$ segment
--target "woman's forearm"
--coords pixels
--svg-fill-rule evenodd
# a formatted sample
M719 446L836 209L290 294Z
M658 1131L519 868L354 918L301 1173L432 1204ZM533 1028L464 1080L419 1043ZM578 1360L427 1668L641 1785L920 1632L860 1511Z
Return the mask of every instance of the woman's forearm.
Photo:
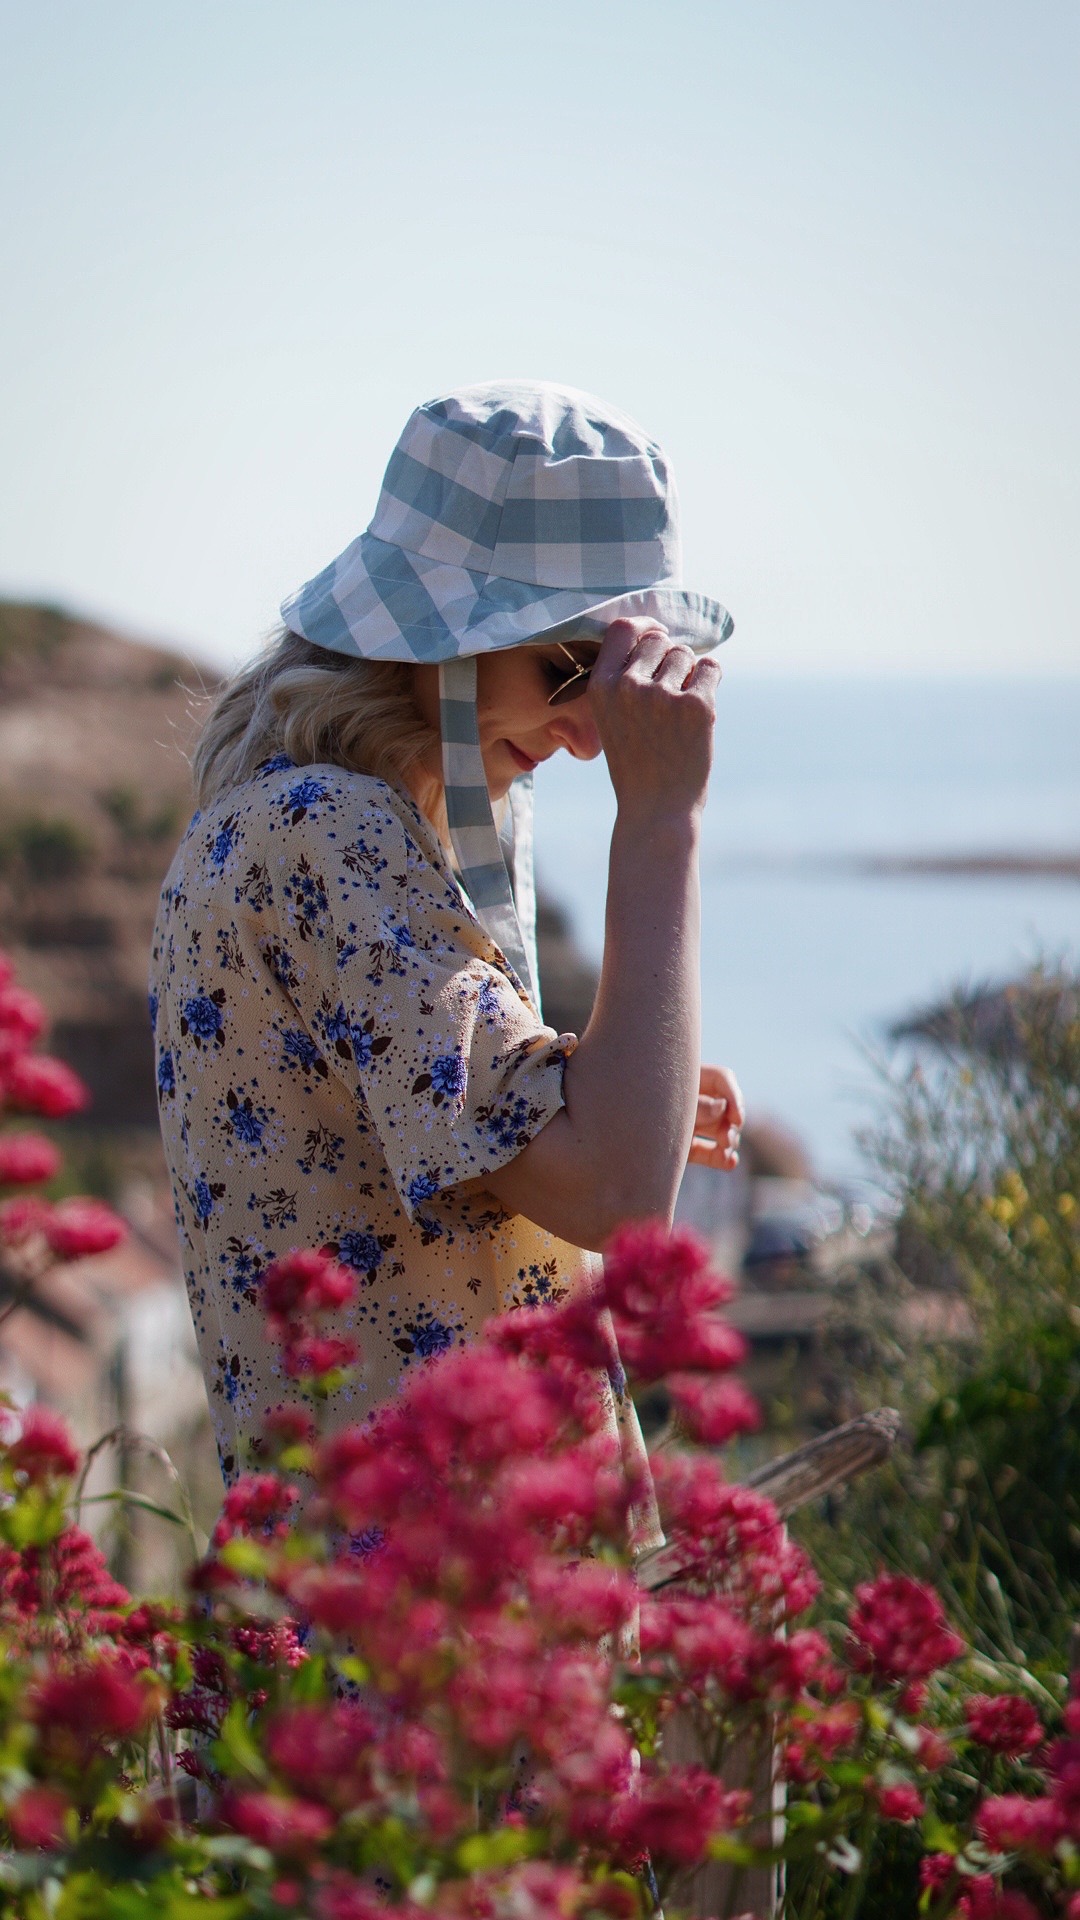
M603 968L592 1018L564 1070L564 1107L515 1160L485 1181L504 1204L579 1245L598 1249L622 1219L652 1215L670 1218L692 1135L700 1054L698 816L697 808L651 819L619 813L611 845Z
M652 822L617 820L610 856L604 960L594 1011L578 1049L568 1061L564 1081L566 1111L577 1146L591 1170L591 1180L602 1221L647 1214L670 1216L691 1141L700 1055L698 815L691 811Z

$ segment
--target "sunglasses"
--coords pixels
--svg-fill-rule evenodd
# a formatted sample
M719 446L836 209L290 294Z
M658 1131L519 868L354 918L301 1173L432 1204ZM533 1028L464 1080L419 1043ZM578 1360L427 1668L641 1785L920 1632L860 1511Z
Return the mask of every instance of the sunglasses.
M564 656L564 661L546 660L542 662L544 674L552 688L547 701L548 706L558 706L576 699L585 693L600 647L590 649L587 658L579 658L563 643L557 642L558 652Z

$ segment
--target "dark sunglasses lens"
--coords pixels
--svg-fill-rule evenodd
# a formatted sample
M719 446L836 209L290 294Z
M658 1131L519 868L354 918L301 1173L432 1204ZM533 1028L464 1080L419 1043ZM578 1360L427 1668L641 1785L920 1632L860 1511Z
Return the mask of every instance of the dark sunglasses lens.
M589 682L591 667L579 673L569 676L566 682L551 695L548 704L554 706L566 704L580 697L585 691Z
M562 682L549 697L548 705L562 705L579 698L586 691L599 648L587 650L584 657L569 653L569 649L561 649L564 658L555 664L563 673Z

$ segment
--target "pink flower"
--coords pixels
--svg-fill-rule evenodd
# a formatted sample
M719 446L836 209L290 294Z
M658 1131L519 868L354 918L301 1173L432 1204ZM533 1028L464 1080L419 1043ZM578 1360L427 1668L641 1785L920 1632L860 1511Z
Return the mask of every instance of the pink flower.
M267 1534L280 1529L286 1517L299 1498L297 1488L273 1474L246 1474L226 1493L220 1518L215 1529L214 1544L221 1545L235 1532L246 1534L262 1533Z
M689 1229L668 1230L661 1221L647 1220L622 1227L609 1241L604 1258L604 1294L612 1313L619 1350L630 1377L644 1381L685 1370L724 1371L740 1363L747 1351L741 1336L717 1317L714 1309L731 1298L732 1286L710 1271L708 1248Z
M294 1790L316 1796L337 1809L352 1808L374 1797L370 1768L376 1745L376 1725L364 1708L352 1703L327 1703L294 1705L279 1712L268 1726L265 1749L271 1764Z
M571 1565L562 1565L554 1557L543 1560L528 1581L530 1605L551 1620L561 1639L579 1636L588 1641L598 1641L606 1634L617 1633L631 1621L638 1605L639 1592L630 1575L601 1561L588 1560Z
M954 1751L949 1743L937 1730L924 1726L917 1729L918 1742L916 1756L919 1764L928 1772L938 1772L951 1763L955 1756Z
M990 1875L976 1875L963 1881L964 1890L958 1901L957 1912L965 1920L1039 1920L1037 1910L1023 1894L1001 1889Z
M302 1665L308 1657L297 1636L296 1628L290 1620L284 1619L272 1623L240 1625L231 1628L230 1642L234 1648L255 1663L270 1667L283 1667L294 1669Z
M108 1251L126 1238L128 1230L125 1222L102 1202L88 1198L74 1197L63 1201L50 1210L42 1224L46 1241L52 1252L63 1260L71 1260Z
M749 1695L748 1666L752 1637L749 1629L721 1599L675 1593L642 1602L640 1621L640 1642L643 1659L660 1654L668 1655L678 1677L697 1690L711 1680L735 1699L745 1699Z
M913 1784L901 1783L880 1788L877 1794L877 1803L881 1816L886 1819L907 1823L921 1817L925 1810L925 1802Z
M289 1597L293 1604L314 1624L332 1635L350 1636L359 1633L370 1616L371 1600L368 1585L360 1568L354 1565L341 1563L325 1567L308 1567L301 1570L289 1581Z
M316 1437L316 1426L310 1414L302 1405L284 1404L270 1410L263 1419L263 1433L269 1441L282 1448L313 1443Z
M1029 1850L1044 1854L1052 1852L1063 1832L1063 1815L1051 1800L1044 1798L1028 1799L1018 1794L985 1799L977 1811L975 1825L980 1836L994 1851L1005 1852Z
M327 1253L313 1250L293 1251L270 1263L262 1276L262 1295L264 1307L269 1314L283 1320L341 1307L354 1298L355 1277Z
M348 1368L359 1359L360 1348L354 1340L342 1337L324 1336L308 1333L286 1341L283 1357L283 1370L289 1379L318 1378L335 1370Z
M5 1449L11 1466L33 1483L71 1476L78 1470L80 1455L65 1423L60 1417L44 1406L36 1404L26 1409L22 1416L20 1433Z
M64 1845L66 1822L72 1806L66 1795L56 1788L46 1784L35 1784L23 1790L7 1811L7 1821L16 1846L23 1849L55 1849Z
M155 1711L155 1694L123 1671L118 1659L103 1656L55 1670L31 1689L28 1699L29 1717L37 1724L48 1743L84 1757L106 1741L132 1739L144 1732Z
M5 1091L8 1104L16 1111L37 1113L48 1118L61 1118L83 1109L89 1104L90 1091L76 1074L61 1061L50 1056L22 1054L10 1061L5 1070Z
M51 1211L47 1204L36 1196L26 1195L8 1198L0 1203L0 1242L10 1247L21 1246L42 1231Z
M500 1479L499 1491L508 1511L522 1527L536 1526L581 1545L597 1532L620 1538L631 1494L612 1450L606 1446L596 1449L584 1444L551 1457L512 1461Z
M806 1783L820 1776L822 1763L828 1763L857 1744L863 1725L862 1709L857 1701L848 1699L826 1706L816 1706L807 1717L796 1722L792 1738L784 1752L785 1770L796 1782Z
M554 1359L560 1359L579 1369L590 1371L606 1369L613 1364L616 1354L608 1316L596 1296L583 1292L573 1296L561 1306L505 1314L492 1320L484 1330L484 1338L491 1347L510 1356L527 1358L539 1365Z
M390 1910L371 1885L342 1873L336 1873L331 1880L320 1884L314 1896L314 1904L311 1910L315 1920L389 1920ZM283 1904L297 1904L301 1891L297 1888L295 1900L291 1899ZM395 1907L393 1914L395 1920L402 1910Z
M23 1133L0 1137L0 1185L26 1185L39 1183L52 1179L60 1169L61 1156L51 1142L39 1134Z
M680 1422L690 1439L702 1445L722 1445L738 1434L757 1430L761 1423L761 1410L756 1400L739 1381L692 1374L678 1374L669 1378L667 1382Z
M958 1877L955 1855L939 1852L923 1856L919 1866L919 1885L922 1890L929 1890L934 1897L940 1896Z
M126 1606L131 1596L112 1578L100 1550L78 1527L66 1527L46 1550L30 1546L20 1551L0 1546L0 1617L14 1615L16 1622L33 1632L41 1618L47 1593L50 1612L62 1620L72 1615L84 1616L80 1624L89 1632L99 1631L101 1611Z
M288 1858L303 1858L311 1854L330 1833L335 1825L334 1815L326 1808L312 1801L254 1791L227 1794L222 1804L221 1815L224 1823L274 1854Z
M1030 1702L1019 1696L1005 1694L997 1696L974 1696L967 1702L966 1713L968 1727L973 1739L991 1751L1014 1757L1037 1748L1043 1740L1044 1730L1038 1715Z
M623 1857L633 1862L647 1854L655 1860L689 1866L701 1860L713 1835L736 1827L746 1814L749 1795L727 1792L720 1781L701 1767L672 1768L666 1775L643 1778L637 1790L626 1795L614 1811L612 1823L614 1841Z
M923 1678L955 1659L964 1651L964 1643L948 1626L939 1596L932 1588L905 1575L880 1574L874 1581L860 1584L855 1591L855 1603L849 1619L850 1632L849 1657L856 1670L867 1672L881 1685Z
M5 981L0 981L0 1032L19 1046L25 1046L36 1040L43 1031L46 1023L45 1008L33 994L13 984L10 977Z
M787 1536L771 1503L752 1489L728 1484L716 1459L703 1455L675 1455L660 1453L652 1462L662 1522L691 1577L737 1597L741 1607L768 1602L770 1609L788 1619L805 1609L815 1597L819 1582L805 1553Z

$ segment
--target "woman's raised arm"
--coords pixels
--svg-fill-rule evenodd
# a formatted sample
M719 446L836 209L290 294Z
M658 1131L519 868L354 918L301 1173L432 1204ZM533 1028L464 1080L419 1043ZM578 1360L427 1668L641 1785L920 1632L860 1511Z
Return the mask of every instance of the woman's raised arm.
M513 1161L484 1178L484 1185L507 1207L577 1245L597 1250L622 1219L651 1215L670 1218L691 1142L698 1099L700 1050L698 845L711 759L718 667L712 657L700 658L649 621L619 620L607 630L588 690L618 804L610 856L603 966L593 1015L564 1071L564 1106Z

